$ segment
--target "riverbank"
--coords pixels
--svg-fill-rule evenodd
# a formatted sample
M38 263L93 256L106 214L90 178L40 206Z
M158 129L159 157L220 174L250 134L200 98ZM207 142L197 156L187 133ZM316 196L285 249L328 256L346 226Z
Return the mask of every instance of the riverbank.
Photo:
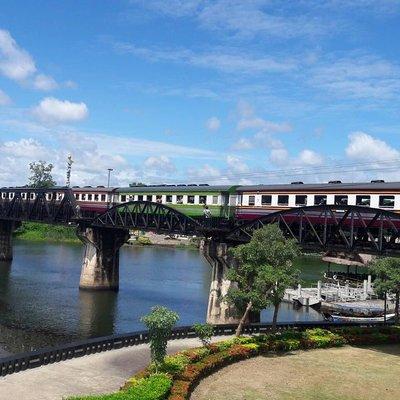
M14 236L19 239L38 242L53 242L76 243L80 243L80 241L76 235L75 231L75 227L71 227L60 225L53 225L40 223L30 222L23 222L21 226L14 232Z

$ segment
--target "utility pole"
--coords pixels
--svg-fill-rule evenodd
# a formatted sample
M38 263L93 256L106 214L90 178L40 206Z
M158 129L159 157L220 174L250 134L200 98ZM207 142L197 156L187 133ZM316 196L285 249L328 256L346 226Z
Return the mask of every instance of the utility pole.
M70 187L70 182L72 166L73 162L74 162L71 155L68 155L67 160L67 165L66 182L66 186L69 187Z
M112 168L108 168L108 177L107 188L111 187L110 186L110 177L111 173L113 170Z
M108 173L107 190L108 188L109 189L110 185L110 179L111 173L113 170L112 168L108 168ZM110 206L111 200L111 198L109 190L108 191L107 194L108 199L107 204L107 208L111 207Z

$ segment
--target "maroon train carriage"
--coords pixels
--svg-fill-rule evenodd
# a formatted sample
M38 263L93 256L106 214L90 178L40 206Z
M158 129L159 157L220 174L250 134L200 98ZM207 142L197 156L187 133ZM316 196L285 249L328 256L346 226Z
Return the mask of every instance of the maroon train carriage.
M114 204L114 195L116 188L114 187L97 186L97 187L88 186L80 187L75 186L71 188L81 212L82 216L92 217L92 216L101 214L105 212L109 206Z

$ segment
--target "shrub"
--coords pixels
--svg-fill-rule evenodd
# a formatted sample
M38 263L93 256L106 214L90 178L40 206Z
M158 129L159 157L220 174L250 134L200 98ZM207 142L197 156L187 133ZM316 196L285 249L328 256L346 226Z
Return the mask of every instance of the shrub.
M137 243L139 243L141 245L151 245L152 243L150 239L151 238L149 238L145 236L139 236L137 239Z
M153 371L157 371L169 374L173 376L183 371L186 366L190 361L189 357L181 353L171 356L166 356L163 361L158 367L154 364L149 368Z
M73 397L68 400L164 400L170 391L172 384L172 379L165 374L154 374L147 378L138 380L131 385L128 389L120 391L119 392L107 395L92 396L86 397Z
M150 346L151 352L151 357L157 368L162 363L166 354L167 343L172 331L172 329L179 319L178 314L162 306L155 306L148 315L141 318L141 321L145 324L149 331Z
M210 345L212 336L213 336L214 330L212 325L208 324L202 324L198 323L193 326L193 327L195 331L202 343L204 347L208 347Z

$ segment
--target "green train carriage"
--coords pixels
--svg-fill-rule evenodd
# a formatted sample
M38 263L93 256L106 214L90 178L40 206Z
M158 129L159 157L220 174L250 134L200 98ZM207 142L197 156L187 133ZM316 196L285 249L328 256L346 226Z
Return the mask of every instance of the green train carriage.
M211 212L211 216L216 217L230 218L234 215L236 203L236 190L237 186L221 185L216 186L202 185L158 185L156 186L149 185L145 186L137 186L121 188L116 189L114 196L114 202L119 203L123 203L131 201L148 201L161 203L171 207L191 217L202 217L204 213L204 207L207 206Z

